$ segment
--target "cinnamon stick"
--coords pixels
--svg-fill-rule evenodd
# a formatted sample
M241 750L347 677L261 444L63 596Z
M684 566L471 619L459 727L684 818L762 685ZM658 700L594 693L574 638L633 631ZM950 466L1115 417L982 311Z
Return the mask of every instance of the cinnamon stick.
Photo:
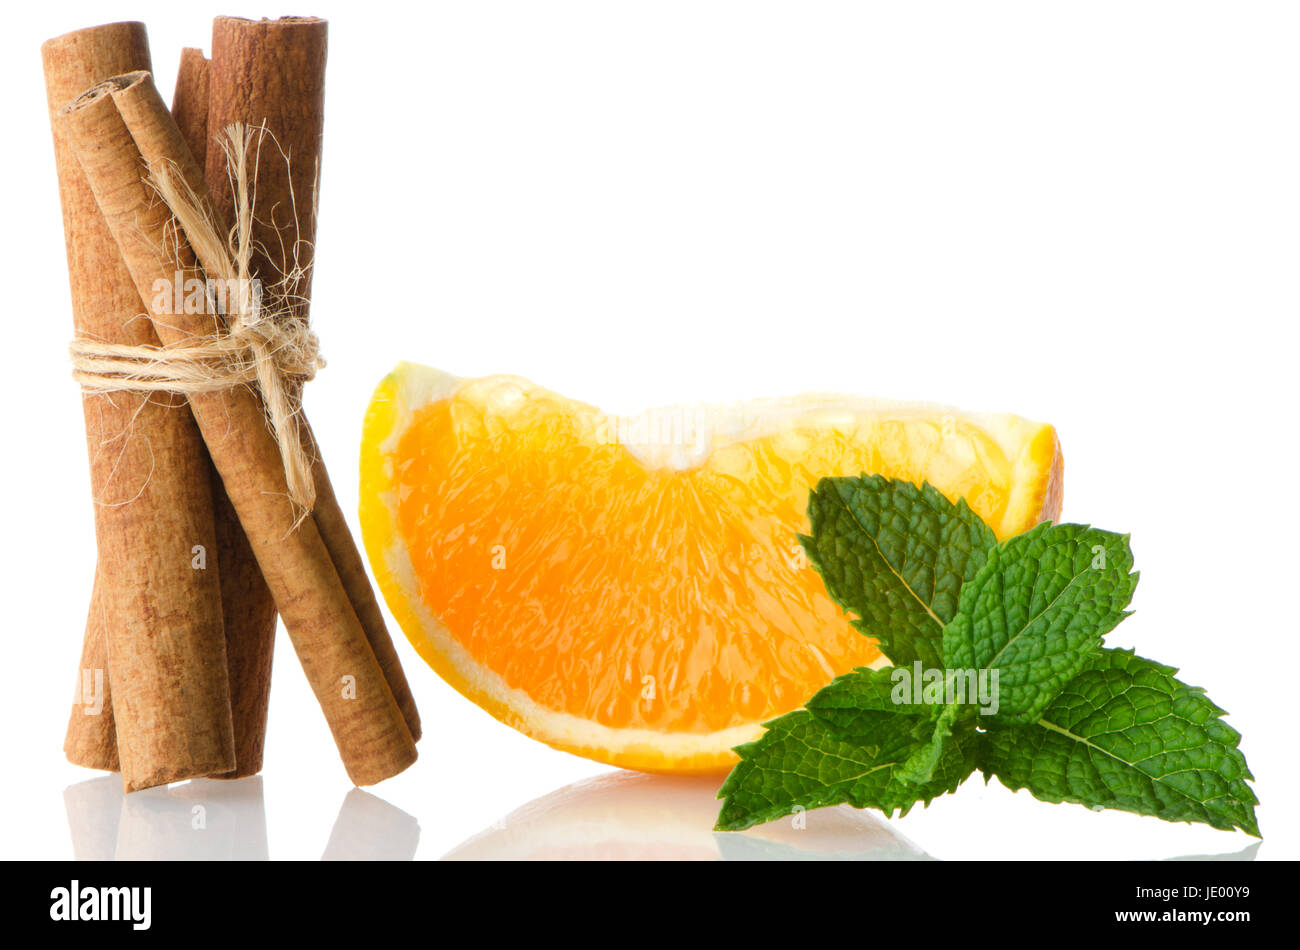
M303 436L309 457L314 459L312 471L317 496L313 516L323 539L387 681L402 712L414 740L421 738L421 725L418 710L361 555L338 501L310 426L304 417L302 421Z
M83 397L99 553L95 602L90 613L92 641L83 652L95 658L95 617L101 617L107 667L113 671L112 703L116 745L124 787L129 791L232 769L234 754L218 573L215 563L215 537L204 447L193 418L182 400L135 393ZM58 168L76 332L79 339L130 345L154 345L159 340L147 322L137 319L144 295L124 265L119 244L108 229L55 112L68 97L124 65L148 64L147 42L142 24L120 23L70 33L45 43L42 52ZM88 737L74 714L66 747L69 755L91 761L88 749L106 753L105 721Z
M184 48L181 52L171 111L174 119L192 153L201 166L204 162L207 148L207 129L209 86L209 62L200 50L195 48ZM121 70L117 75L135 70ZM149 67L136 67L147 71Z
M329 724L350 779L358 786L378 782L408 767L417 755L411 734L312 517L299 522L290 502L281 458L257 395L244 386L189 395L190 404L211 456L251 544L302 665ZM170 214L140 177L143 162L154 170L173 167L200 196L204 191L201 172L147 73L100 85L64 108L56 120L71 144L138 289L143 292L168 273L193 267L193 251L170 226ZM210 314L150 314L163 343L183 344L215 339L219 327Z
M278 281L300 317L306 318L312 280L317 211L316 199L323 130L327 21L307 16L258 21L220 16L214 20L209 82L208 142L235 122L268 129L275 142L267 145L258 166L254 272L268 286ZM421 738L419 714L358 547L339 504L310 426L303 424L304 444L314 463L312 472L317 494L313 517L414 739ZM261 645L228 643L231 656L253 657L234 687L237 694L269 678L273 630L261 632ZM206 149L206 184L220 220L230 220L235 203L221 150ZM245 628L250 639L259 633L250 626ZM265 664L265 672L255 672L257 662Z
M75 696L64 745L65 755L70 762L85 767L113 771L120 769L116 740L116 728L113 716L110 679L108 674L106 628L104 613L105 603L101 596L99 575L97 569L84 636Z
M56 136L55 145L74 313L103 315L106 321L123 322L138 310L138 294L120 262L115 262L117 251L103 226L75 159L70 158ZM121 72L151 68L145 28L142 23L116 23L67 34L47 42L42 50L48 104L51 114L69 98L93 84ZM119 768L101 604L96 578L86 624L74 705L71 711L63 749L69 761L84 767L115 771ZM82 402L88 439L102 441L103 434L90 428L100 420L89 399ZM102 683L103 694L90 703L84 702L83 681ZM104 266L93 265L91 261L106 261Z
M272 652L277 622L274 601L215 467L212 472L214 513L217 541L235 743L235 769L217 777L233 779L254 775L262 769L270 691ZM186 48L182 52L171 112L199 167L203 166L208 149L208 110L210 63L198 49Z
M251 20L234 17L216 17L213 24L207 132L210 140L236 121L252 127L264 126L272 134L258 168L254 271L265 281L284 280L283 290L305 310L310 293L316 222L316 197L323 132L327 21L312 17ZM223 220L232 220L234 198L221 152L211 149L206 156L205 176L216 211Z

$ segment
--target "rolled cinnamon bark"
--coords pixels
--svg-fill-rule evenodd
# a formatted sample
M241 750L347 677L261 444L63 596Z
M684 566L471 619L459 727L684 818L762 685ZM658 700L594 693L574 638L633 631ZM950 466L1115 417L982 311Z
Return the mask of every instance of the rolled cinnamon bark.
M79 167L55 133L55 148L75 321L100 315L106 323L122 323L139 309L139 297L100 218ZM81 30L50 40L41 47L50 115L82 90L115 74L151 67L145 24L127 21ZM96 580L87 617L77 681L77 691L63 747L68 760L80 766L115 771L119 768L104 631L101 621L104 607L98 598L99 584ZM93 682L97 672L105 690L101 701L89 707L82 701L82 680L88 673ZM102 434L90 430L100 422L93 396L82 400L88 441L102 441Z
M254 775L262 769L270 691L272 655L277 619L274 601L215 467L213 471L213 500L232 707L236 763L233 771L214 777L235 779ZM207 129L210 63L199 49L186 48L182 52L171 112L199 168L203 166L209 145Z
M213 26L209 89L208 134L210 142L235 121L253 127L264 126L274 137L258 166L254 272L265 281L286 278L285 293L297 300L304 313L310 293L316 222L316 196L323 132L327 21L312 17L251 20L234 17L216 17ZM233 220L234 199L221 150L210 149L206 154L205 176L215 209L222 220Z
M414 740L418 741L421 735L421 725L418 710L361 555L335 495L334 490L310 426L305 418L301 419L304 441L309 457L313 459L312 474L317 494L313 516L319 530L373 650L405 719Z
M181 54L171 110L174 119L193 155L201 167L205 159L207 144L207 126L209 87L209 62L198 48L183 48ZM118 75L135 70L122 70L111 75ZM149 70L148 66L135 69Z
M280 454L256 393L242 386L188 396L191 408L315 694L329 724L350 779L357 785L373 784L407 768L417 757L414 741L312 517L299 522L291 504ZM193 267L193 251L171 227L170 213L140 177L142 166L174 168L202 196L202 182L196 163L147 73L101 84L66 107L56 119L75 153L139 291L143 292L168 273ZM219 328L213 315L152 313L155 330L165 343L186 344L214 338Z
M85 630L75 698L64 743L64 754L70 762L84 767L115 771L120 770L107 657L106 626L104 614L105 604L100 592L100 579L97 569Z
M276 136L293 136L295 141L280 143L296 169L318 157L323 114L324 22L308 18L299 26L271 29L249 20L221 17L214 20L212 55L208 70L207 143L221 140L227 126L239 120L253 127L266 122ZM283 288L306 298L310 285L310 258L306 270L297 270L295 258L301 249L310 254L313 245L296 243L295 236L314 240L314 196L311 190L295 194L283 162L271 144L265 161L258 161L258 204L254 226L253 274L271 288L286 274L294 274L296 286ZM236 673L232 677L236 730L243 753L235 776L245 774L245 762L263 746L267 717L275 635L275 612L270 591L250 577L241 602L241 619L229 625L227 651ZM206 184L219 220L234 221L234 200L222 149L213 147L194 154L205 170ZM292 126L282 121L287 110L295 111ZM252 116L250 97L256 97L259 115ZM295 145L307 147L304 155L290 149ZM258 50L258 40L270 44ZM286 234L293 243L283 247Z
M209 79L208 136L209 144L234 122L267 129L275 139L266 143L258 166L254 272L268 286L285 279L281 289L294 303L297 316L307 318L317 218L317 195L323 130L327 21L311 17L287 17L271 21L218 16L214 21ZM358 547L336 497L311 428L301 426L317 494L313 517L414 739L422 735L419 714ZM241 707L261 682L269 682L274 625L267 629L244 624L242 638L229 633L228 653L241 661L241 678L232 675L238 733ZM234 198L221 149L206 148L205 179L219 220L232 221Z
M101 617L107 667L113 671L112 706L116 744L124 786L128 791L228 770L235 764L213 517L204 446L192 416L182 400L134 392L83 396L99 557L87 655L95 662L95 617ZM120 23L78 31L46 42L42 52L59 175L77 338L126 345L155 345L159 340L147 322L137 319L147 296L133 280L55 113L66 99L124 65L148 64L147 42L142 24ZM90 726L92 716L78 720L74 711L65 750L85 764L108 765L107 719Z

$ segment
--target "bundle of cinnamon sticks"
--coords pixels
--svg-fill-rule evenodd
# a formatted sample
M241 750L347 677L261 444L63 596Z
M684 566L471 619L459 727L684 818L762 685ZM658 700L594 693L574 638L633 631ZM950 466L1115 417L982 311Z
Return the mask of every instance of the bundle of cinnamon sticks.
M140 386L138 374L122 387L83 385L85 428L91 470L98 562L65 752L76 765L120 771L127 792L201 776L234 778L256 774L262 764L277 613L283 621L354 784L373 785L413 763L421 724L363 562L338 504L308 423L298 414L293 432L309 462L315 501L303 512L294 505L280 434L267 424L266 390L245 382L205 387ZM305 324L310 294L323 119L326 22L313 18L215 20L210 57L185 49L170 110L155 88L144 25L114 22L48 40L42 51L62 207L77 345L99 352L144 352L218 341L231 330L207 289L217 269L210 249L180 227L155 186L162 174L178 180L222 237L243 214L243 238L254 274ZM251 210L229 174L231 127L259 130Z

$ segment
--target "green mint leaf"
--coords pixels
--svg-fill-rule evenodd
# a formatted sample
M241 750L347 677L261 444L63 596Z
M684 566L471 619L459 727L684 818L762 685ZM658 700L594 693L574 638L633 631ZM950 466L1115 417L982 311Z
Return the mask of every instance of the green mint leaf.
M907 696L900 696L893 678L894 668L885 667L880 669L860 668L850 673L839 675L804 704L806 709L837 732L846 735L866 735L881 722L878 713L919 716L929 715L934 708L911 702L911 689L906 690Z
M957 614L943 631L943 653L948 669L998 670L998 710L991 723L1034 723L1066 683L1090 663L1105 635L1123 619L1138 579L1127 537L1081 525L1042 524L1005 542L991 552L979 574L962 588Z
M847 738L803 709L771 721L760 740L736 748L741 758L721 788L718 797L725 799L715 829L721 831L740 830L802 811L846 802L858 808L874 807L889 815L896 811L904 815L918 800L927 804L936 796L954 790L974 770L975 734L970 727L958 727L947 741L927 781L916 785L897 778L894 772L934 738L935 726L933 720L874 711L866 734Z
M956 613L962 585L977 575L997 541L993 533L961 499L955 505L929 484L921 486L877 476L822 478L810 496L809 513L812 535L800 537L814 567L819 571L834 603L858 616L853 626L877 640L883 653L898 666L919 660L928 666L942 666L942 630Z
M915 666L911 669L895 667L861 668L835 678L805 703L805 708L837 732L849 736L867 734L879 721L876 713L884 712L894 715L924 717L934 721L947 712L953 722L975 716L975 709L959 708L955 713L947 711L950 704L962 705L966 691L975 694L975 690L948 689L945 670ZM931 685L926 680L927 674L932 674L940 681Z
M933 734L927 743L913 752L905 762L893 773L898 780L915 785L927 783L931 781L948 748L954 725L962 709L956 703L943 707L934 727Z
M1092 666L1070 681L1036 724L991 730L981 735L977 762L986 779L993 774L1012 791L1023 788L1047 802L1073 802L1096 808L1113 808L1174 821L1203 822L1223 831L1238 828L1259 837L1254 808L1258 801L1246 780L1254 780L1238 747L1240 735L1220 718L1226 714L1199 689L1174 679L1175 669L1121 650L1101 649Z

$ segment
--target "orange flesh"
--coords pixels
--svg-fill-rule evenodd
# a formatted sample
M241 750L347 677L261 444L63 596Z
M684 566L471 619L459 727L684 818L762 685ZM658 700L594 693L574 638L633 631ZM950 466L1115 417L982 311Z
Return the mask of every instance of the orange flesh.
M404 537L425 604L475 660L544 707L614 727L704 733L771 718L795 708L833 676L878 659L873 641L850 627L803 556L796 535L807 530L807 493L819 476L876 473L917 482L928 480L951 498L962 496L989 524L1001 521L1012 470L998 444L980 430L961 422L879 417L844 431L798 425L777 435L721 446L694 469L649 468L626 447L600 435L603 418L589 406L534 395L507 409L487 408L470 383L445 400L420 408L393 453L398 532Z

